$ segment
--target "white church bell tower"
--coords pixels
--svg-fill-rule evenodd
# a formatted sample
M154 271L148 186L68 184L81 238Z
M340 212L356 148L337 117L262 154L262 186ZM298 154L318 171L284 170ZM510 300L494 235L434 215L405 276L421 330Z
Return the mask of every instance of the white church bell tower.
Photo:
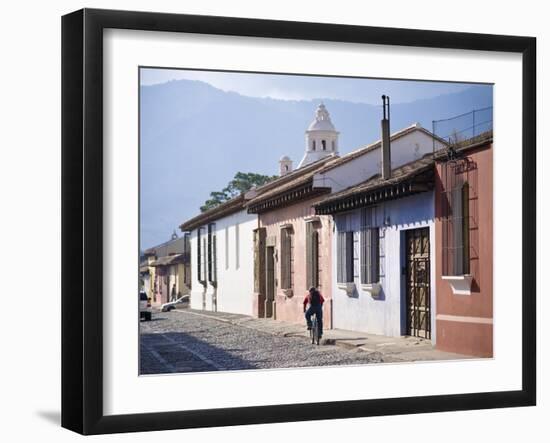
M306 132L306 148L304 156L298 166L298 168L305 166L329 155L338 155L338 134L332 122L328 111L322 102L317 108L315 118L309 126Z

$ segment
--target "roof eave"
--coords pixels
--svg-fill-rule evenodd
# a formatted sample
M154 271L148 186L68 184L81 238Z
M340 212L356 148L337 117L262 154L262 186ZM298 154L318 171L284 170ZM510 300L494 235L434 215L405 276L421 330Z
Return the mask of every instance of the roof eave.
M434 169L433 162L420 168L411 175L404 176L402 180L396 181L389 180L372 186L372 187L352 193L346 194L339 198L330 198L314 206L317 215L324 215L345 212L387 201L399 199L419 193L429 191L433 189L435 185L434 176Z

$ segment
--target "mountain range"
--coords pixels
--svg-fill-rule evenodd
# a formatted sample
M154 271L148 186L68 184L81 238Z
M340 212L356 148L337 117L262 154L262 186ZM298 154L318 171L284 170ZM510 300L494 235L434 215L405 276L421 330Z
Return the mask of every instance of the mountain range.
M221 90L201 81L189 80L173 80L165 83L140 87L140 244L144 249L166 241L182 222L200 213L199 208L209 196L211 191L222 190L238 171L273 175L278 173L278 161L282 155L288 155L296 166L302 158L305 147L305 131L311 121L320 102L325 104L339 133L340 154L344 154L379 139L382 106L323 98L312 100L284 100L245 96ZM444 119L493 105L492 85L473 85L461 92L408 103L391 104L391 132L396 131L417 122L431 131L433 120Z

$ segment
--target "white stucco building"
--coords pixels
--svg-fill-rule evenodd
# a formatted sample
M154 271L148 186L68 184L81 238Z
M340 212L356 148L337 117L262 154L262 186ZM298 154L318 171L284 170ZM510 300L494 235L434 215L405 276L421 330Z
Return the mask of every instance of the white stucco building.
M390 140L392 175L387 181L381 178L381 141L376 142L344 156L316 174L314 182L317 187L331 187L332 193L316 207L316 213L323 215L332 214L335 222L335 234L333 238L333 326L338 328L391 336L414 335L434 340L435 310L435 285L429 283L435 281L434 250L434 165L431 153L444 147L444 142L434 139L430 132L415 124L391 135Z
M337 192L364 181L380 173L381 165L381 140L362 147L342 156L339 160L329 165L314 176L314 187L330 187L333 193ZM391 149L391 168L395 169L402 165L421 158L425 155L441 149L445 146L442 140L433 137L431 133L424 129L419 123L415 123L390 135Z
M407 277L410 272L417 272L422 265L423 283L422 308L430 327L422 329L422 337L434 339L435 313L435 285L429 282L435 282L435 266L430 266L435 256L434 243L434 191L430 190L391 201L381 201L367 207L333 214L336 228L333 245L335 256L332 262L334 279L333 284L333 324L335 328L360 331L388 336L417 335L408 325L407 298L409 290ZM416 240L426 249L419 251L420 266L408 258L408 246Z
M253 305L254 282L253 259L253 231L257 226L257 216L249 213L243 207L244 196L240 196L183 223L179 228L190 233L192 284L190 307L195 309L252 315Z

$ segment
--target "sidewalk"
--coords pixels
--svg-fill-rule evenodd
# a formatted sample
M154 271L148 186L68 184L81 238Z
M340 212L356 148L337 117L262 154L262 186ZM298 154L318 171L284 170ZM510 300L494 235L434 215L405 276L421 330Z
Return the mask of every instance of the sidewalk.
M400 362L467 359L473 357L436 350L432 345L430 340L414 337L405 336L401 337L393 337L336 329L325 330L320 344L327 345L334 345L358 352L376 353L385 362ZM184 312L252 329L273 335L287 337L302 337L309 339L309 334L305 326L296 324L279 320L260 318L239 314L185 309ZM174 312L178 312L177 308Z

